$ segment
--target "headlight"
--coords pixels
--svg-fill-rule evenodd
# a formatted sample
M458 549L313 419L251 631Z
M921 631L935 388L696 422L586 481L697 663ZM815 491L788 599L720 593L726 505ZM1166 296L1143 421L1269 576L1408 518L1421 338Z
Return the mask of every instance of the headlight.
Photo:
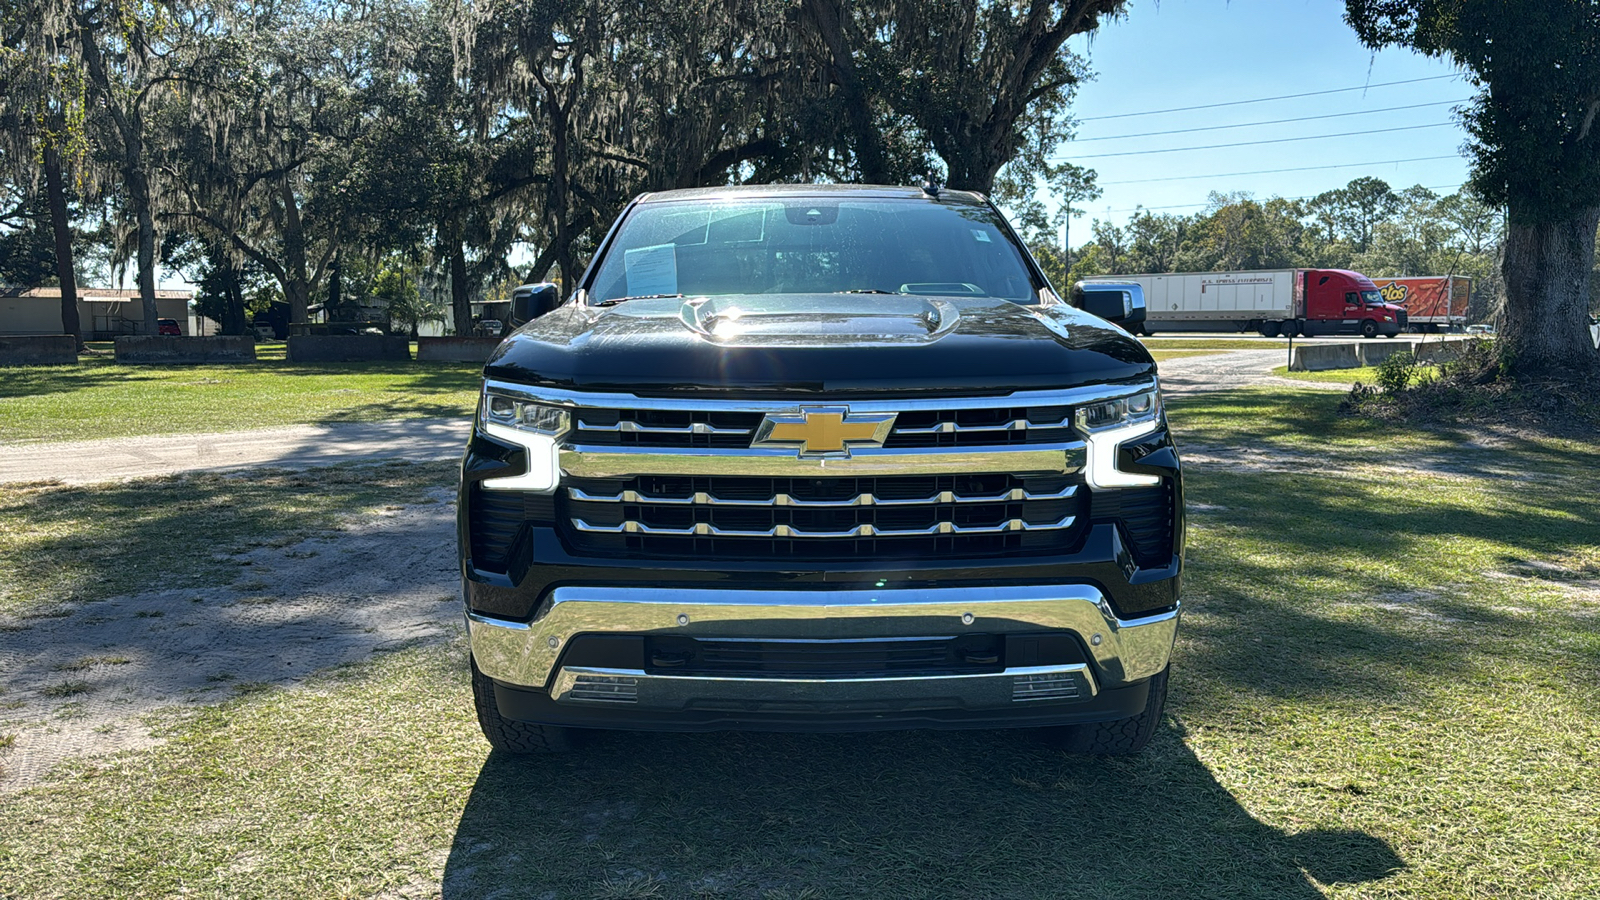
M484 479L482 487L493 490L521 490L547 494L554 490L559 480L559 441L571 427L571 414L569 409L485 390L479 406L479 426L487 434L501 441L520 446L525 450L526 470L520 475Z
M1087 434L1108 429L1156 422L1159 418L1161 406L1159 389L1151 389L1130 396L1079 407L1076 412L1076 423L1080 431Z
M1086 479L1091 488L1098 489L1157 485L1161 482L1158 476L1124 472L1116 466L1121 444L1157 431L1161 420L1161 398L1158 386L1128 396L1081 406L1075 412L1075 422L1087 441Z
M480 409L480 420L485 426L498 425L523 431L557 437L564 435L570 429L571 415L566 408L547 405L502 394L492 393L486 390Z

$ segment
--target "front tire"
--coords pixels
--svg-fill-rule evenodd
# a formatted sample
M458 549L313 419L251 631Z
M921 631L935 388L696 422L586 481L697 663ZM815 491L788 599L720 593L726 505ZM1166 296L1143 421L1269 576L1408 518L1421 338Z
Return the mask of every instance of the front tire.
M1370 339L1375 337L1378 332L1378 328L1377 323L1373 320L1368 319L1363 321L1361 327L1361 335L1365 338Z
M1053 746L1071 753L1116 756L1134 755L1142 751L1149 742L1160 722L1166 697L1170 665L1150 679L1148 699L1144 710L1138 715L1113 721L1065 726L1047 730L1046 738Z
M477 668L475 660L470 660L474 701L480 728L488 742L495 751L520 755L542 753L561 753L572 749L574 741L574 729L507 719L499 714L495 698L493 682Z

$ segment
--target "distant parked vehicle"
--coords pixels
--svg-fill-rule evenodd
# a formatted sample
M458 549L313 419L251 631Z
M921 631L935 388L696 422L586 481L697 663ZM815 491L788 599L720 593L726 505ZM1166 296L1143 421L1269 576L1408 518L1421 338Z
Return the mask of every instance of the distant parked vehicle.
M178 323L175 319L167 318L161 318L157 320L158 329L157 334L167 336L181 336L182 332Z
M1468 334L1483 335L1491 335L1495 333L1495 327L1491 324L1477 324L1467 326L1464 331Z
M262 322L257 322L252 325L252 330L258 341L276 340L276 335L275 331L270 323Z
M503 325L501 321L497 319L489 318L480 320L475 327L475 331L478 335L483 336L497 337L501 336L503 329Z

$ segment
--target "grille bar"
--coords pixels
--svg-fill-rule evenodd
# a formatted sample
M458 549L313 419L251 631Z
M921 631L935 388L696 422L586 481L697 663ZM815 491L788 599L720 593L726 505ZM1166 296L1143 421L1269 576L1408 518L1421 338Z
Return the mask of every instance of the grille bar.
M614 525L596 525L576 517L571 519L573 526L580 531L602 533L722 537L771 538L820 538L825 539L943 535L998 534L1013 532L1062 530L1071 528L1077 517L1066 516L1054 522L1031 523L1019 518L1009 519L996 525L973 526L941 521L926 528L903 529L885 528L869 524L861 524L848 529L829 531L811 531L780 523L764 530L724 529L702 521L683 528L651 526L631 519Z
M1042 422L1032 422L1026 418L1015 419L1002 423L983 425L964 425L954 421L941 421L929 426L911 426L897 427L892 430L893 434L909 435L922 434L947 434L1024 431L1030 429L1058 429L1067 428L1072 425L1072 418L1069 414L1058 421Z
M721 427L702 422L695 422L682 426L661 426L641 424L632 420L621 420L614 423L603 425L580 419L578 429L586 431L675 435L750 435L754 429Z
M980 495L966 494L948 490L917 498L881 498L870 492L862 492L850 498L833 500L806 500L781 491L765 499L744 499L722 498L707 492L699 491L686 495L658 495L631 490L623 490L614 494L592 494L580 488L568 487L568 496L574 500L588 502L761 507L842 508L865 506L911 506L962 503L977 504L1016 501L1070 500L1076 493L1077 485L1068 485L1056 491L1034 492L1021 488L1014 488L996 493Z

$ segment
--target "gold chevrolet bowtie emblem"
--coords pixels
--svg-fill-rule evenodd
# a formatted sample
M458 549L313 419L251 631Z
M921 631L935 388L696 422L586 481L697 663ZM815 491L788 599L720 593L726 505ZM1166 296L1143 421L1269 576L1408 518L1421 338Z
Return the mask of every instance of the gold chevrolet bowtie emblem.
M847 407L811 407L788 413L770 413L765 417L751 446L759 448L797 448L801 457L848 456L851 448L880 447L888 436L896 417L896 413L851 414Z

